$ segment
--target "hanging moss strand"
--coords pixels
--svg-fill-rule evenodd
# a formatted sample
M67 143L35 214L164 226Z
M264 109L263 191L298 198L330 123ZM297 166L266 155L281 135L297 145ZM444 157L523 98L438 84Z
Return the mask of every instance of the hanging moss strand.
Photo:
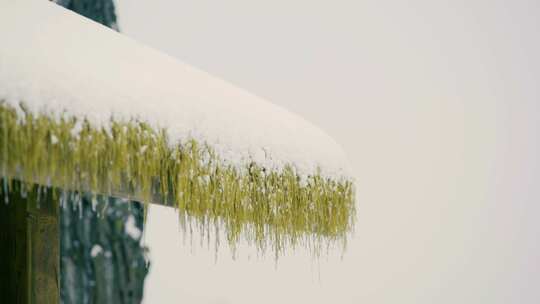
M348 232L352 230L355 214L353 182L346 180L335 180L316 174L302 181L291 165L282 170L272 171L252 163L243 168L227 165L208 144L190 140L173 145L169 143L166 129L156 129L139 120L122 121L111 118L110 123L102 127L95 126L85 119L80 119L64 114L45 112L35 113L28 111L22 103L17 109L0 100L0 172L6 179L15 179L69 190L119 196L142 201L171 205L177 208L182 226L198 228L203 238L213 236L218 243L219 233L224 233L231 248L235 248L242 239L262 251L273 250L277 256L286 248L300 246L310 248L314 254L319 255L322 249L337 244L345 244Z

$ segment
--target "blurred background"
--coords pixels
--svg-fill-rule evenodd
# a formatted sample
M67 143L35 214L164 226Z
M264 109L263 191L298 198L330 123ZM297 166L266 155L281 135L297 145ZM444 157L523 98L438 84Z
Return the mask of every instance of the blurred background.
M269 100L313 122L337 140L347 152L357 181L358 211L356 230L343 257L338 249L322 260L313 260L306 251L295 251L275 262L272 256L257 258L249 248L241 249L235 261L226 247L220 250L216 262L213 249L200 248L197 239L183 243L174 209L151 207L145 238L151 252L152 266L145 290L145 303L420 303L540 303L540 220L540 85L540 3L536 1L384 1L207 1L153 0L155 1L117 1L118 23L123 33Z

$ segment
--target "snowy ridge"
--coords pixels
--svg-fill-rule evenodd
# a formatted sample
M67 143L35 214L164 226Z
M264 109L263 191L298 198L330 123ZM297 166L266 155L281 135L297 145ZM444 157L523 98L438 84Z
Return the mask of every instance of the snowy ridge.
M322 176L338 179L350 179L344 152L328 135L296 115L164 54L136 42L129 38L44 0L23 0L19 1L1 1L0 10L0 99L15 107L22 101L33 111L47 110L59 114L63 112L79 117L84 117L97 126L109 123L111 117L127 120L134 118L144 121L157 128L166 128L172 144L192 139L208 143L225 161L241 166L253 161L266 168L279 170L289 163L301 175L315 174L319 168Z

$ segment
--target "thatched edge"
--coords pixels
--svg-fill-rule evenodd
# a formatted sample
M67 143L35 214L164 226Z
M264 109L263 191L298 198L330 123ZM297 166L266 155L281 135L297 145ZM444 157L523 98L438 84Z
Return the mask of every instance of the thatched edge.
M107 126L96 127L87 120L61 113L46 112L34 113L26 109L22 102L17 108L0 101L0 172L3 177L69 190L124 197L129 199L175 206L182 224L198 227L202 236L224 233L230 246L234 248L243 239L264 253L269 249L278 255L286 248L300 246L307 247L317 256L322 250L337 244L345 245L348 233L352 230L355 216L354 182L345 178L338 180L316 174L303 177L296 173L292 164L279 171L268 170L253 162L241 168L229 165L216 154L210 145L192 140L174 144L168 143L167 129L156 129L141 120L118 121L112 118Z

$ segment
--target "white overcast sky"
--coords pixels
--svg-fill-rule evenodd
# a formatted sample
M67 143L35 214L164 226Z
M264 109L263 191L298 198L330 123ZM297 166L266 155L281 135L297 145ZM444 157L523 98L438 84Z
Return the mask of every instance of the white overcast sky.
M243 304L262 303L427 303L540 303L540 168L539 164L540 146L540 1L419 1L366 0L362 1L206 1L155 0L151 1L118 0L119 25L125 34L257 94L310 120L335 138L346 150L357 178L358 216L355 234L343 259L336 253L317 265L305 252L300 251L281 259L276 268L272 257L248 260L248 248L234 262L227 250L222 250L216 264L213 251L182 243L173 210L154 208L150 212L146 238L151 251L152 270L147 283L145 303Z

